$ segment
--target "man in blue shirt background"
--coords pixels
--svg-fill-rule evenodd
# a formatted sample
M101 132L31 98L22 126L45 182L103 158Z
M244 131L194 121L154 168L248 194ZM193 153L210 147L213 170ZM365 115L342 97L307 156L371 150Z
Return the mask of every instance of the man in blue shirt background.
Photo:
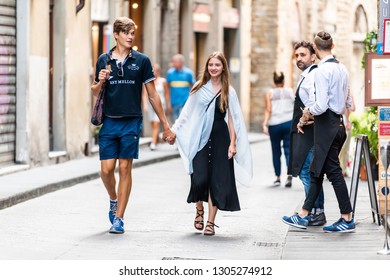
M184 67L185 60L183 54L175 54L172 59L172 65L173 67L169 69L167 73L166 78L170 91L170 96L172 111L173 122L178 118L180 114L182 109L188 98L191 89L195 81L194 75L191 69L185 66Z

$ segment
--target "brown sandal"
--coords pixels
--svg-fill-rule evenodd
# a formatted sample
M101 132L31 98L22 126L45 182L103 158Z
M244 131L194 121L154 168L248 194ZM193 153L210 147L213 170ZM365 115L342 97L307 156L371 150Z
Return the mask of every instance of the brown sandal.
M204 235L210 236L215 235L215 232L214 227L220 228L218 227L220 226L218 226L212 222L208 221L207 220L207 224L205 228Z
M196 229L202 231L204 228L204 222L203 218L204 212L204 208L202 209L201 210L196 207L196 216L194 223L195 230ZM196 220L198 218L200 217L203 219L201 220ZM201 227L197 227L197 225L201 225Z

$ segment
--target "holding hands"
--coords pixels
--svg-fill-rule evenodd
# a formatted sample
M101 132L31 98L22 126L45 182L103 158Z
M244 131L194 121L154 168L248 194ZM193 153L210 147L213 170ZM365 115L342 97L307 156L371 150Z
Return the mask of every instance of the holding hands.
M175 144L176 134L170 129L163 131L163 137L162 135L163 140L171 145Z

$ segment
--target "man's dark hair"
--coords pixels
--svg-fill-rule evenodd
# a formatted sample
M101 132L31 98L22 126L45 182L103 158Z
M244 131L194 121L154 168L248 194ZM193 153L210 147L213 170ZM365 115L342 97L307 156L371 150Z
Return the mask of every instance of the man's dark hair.
M322 31L318 33L314 39L314 42L319 50L331 50L333 43L332 37L331 36L328 32Z
M273 79L275 84L283 84L284 82L284 76L283 72L280 72L279 74L276 72L274 72L273 75Z
M294 47L295 52L298 48L301 48L299 47L307 48L309 50L311 55L316 53L315 52L312 44L313 43L311 43L307 41L301 41L297 43L296 43Z

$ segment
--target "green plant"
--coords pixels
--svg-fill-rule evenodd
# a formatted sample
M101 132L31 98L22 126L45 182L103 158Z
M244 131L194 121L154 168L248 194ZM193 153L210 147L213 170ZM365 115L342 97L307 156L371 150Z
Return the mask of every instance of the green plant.
M367 33L366 36L366 37L363 42L364 42L364 54L361 61L362 69L365 69L365 65L366 55L367 53L376 52L377 46L377 37L378 35L376 30L374 30L372 31Z
M370 154L375 164L378 159L378 137L377 114L377 107L372 105L369 109L360 114L352 113L349 117L352 124L352 128L351 130L352 136L356 137L359 134L367 135L370 148Z

